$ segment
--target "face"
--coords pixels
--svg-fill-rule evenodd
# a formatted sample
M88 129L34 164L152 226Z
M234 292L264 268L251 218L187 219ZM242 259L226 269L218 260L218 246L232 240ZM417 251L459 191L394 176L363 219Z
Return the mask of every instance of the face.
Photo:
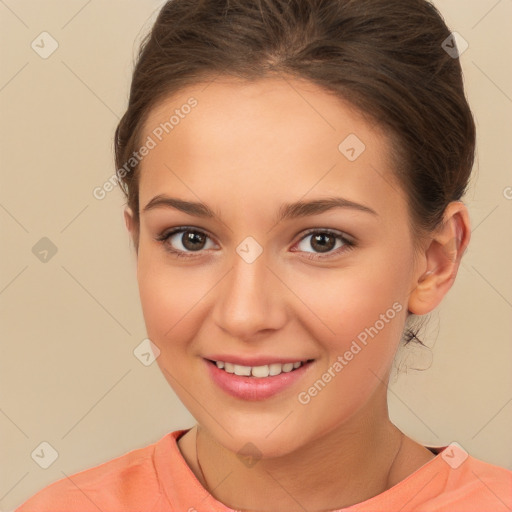
M170 385L199 423L225 447L235 452L248 441L256 445L264 457L290 453L335 429L341 429L371 402L390 369L406 319L409 295L417 276L405 194L394 180L388 140L379 128L348 105L308 81L269 79L249 84L226 79L186 89L157 106L147 120L141 140L156 142L140 163L140 225L137 270L141 301L148 335L161 352L157 361ZM222 360L281 369L275 361L310 362L292 371L267 377L236 377L208 360ZM162 134L162 125L178 110L174 126ZM201 203L207 206L182 208L185 202Z

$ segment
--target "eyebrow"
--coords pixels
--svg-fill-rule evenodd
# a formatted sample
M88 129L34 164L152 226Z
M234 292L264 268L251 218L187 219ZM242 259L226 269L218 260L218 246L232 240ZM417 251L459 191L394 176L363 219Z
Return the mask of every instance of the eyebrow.
M276 223L285 220L317 215L335 208L343 208L356 210L378 216L376 211L369 207L340 197L329 197L329 198L306 201L299 201L292 203L285 203L279 208ZM190 215L205 218L212 218L216 216L213 210L209 208L205 203L188 201L161 194L154 197L149 201L143 209L143 212L158 208L172 208L183 212Z

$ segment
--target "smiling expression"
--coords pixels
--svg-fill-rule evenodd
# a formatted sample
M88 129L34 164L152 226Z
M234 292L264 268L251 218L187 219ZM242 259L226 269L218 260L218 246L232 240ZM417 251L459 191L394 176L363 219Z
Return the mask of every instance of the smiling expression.
M223 444L234 451L250 440L267 455L290 452L334 429L341 428L359 411L368 406L386 380L406 321L408 298L418 276L406 196L394 178L389 140L379 127L344 102L311 83L292 79L267 79L249 84L221 78L206 87L202 84L186 89L158 104L145 122L141 141L193 95L198 104L141 161L139 190L140 220L137 265L138 284L148 336L161 351L157 361L168 381L192 415ZM265 366L265 362L313 360L292 383L263 399L241 398L226 391L210 374L222 371L206 360L220 357L251 366ZM393 319L385 323L351 359L306 405L298 400L351 347L365 329L371 328L395 304Z

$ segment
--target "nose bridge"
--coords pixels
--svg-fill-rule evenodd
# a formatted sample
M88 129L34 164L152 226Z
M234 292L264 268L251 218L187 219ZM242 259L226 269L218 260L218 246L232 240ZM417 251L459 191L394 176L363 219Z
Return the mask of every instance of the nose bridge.
M270 263L262 246L253 237L249 237L239 244L233 257L231 270L225 276L219 288L219 293L215 306L215 321L223 329L230 332L232 336L239 338L249 338L263 329L277 329L283 318L283 308L279 298L281 294L275 288L278 283L268 266Z

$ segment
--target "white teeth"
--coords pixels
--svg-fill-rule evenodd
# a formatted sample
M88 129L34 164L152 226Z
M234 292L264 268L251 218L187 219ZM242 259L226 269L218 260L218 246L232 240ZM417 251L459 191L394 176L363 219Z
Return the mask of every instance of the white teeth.
M282 365L279 363L274 363L269 365L269 373L272 377L273 376L280 374L282 371Z
M269 368L268 364L263 366L252 367L252 376L260 378L268 377L269 375Z
M233 373L240 376L250 376L258 378L264 378L270 376L275 376L280 374L283 372L287 373L298 368L304 363L300 361L292 363L286 363L282 364L278 363L273 363L269 365L265 365L252 367L234 364L227 362L219 361L215 361L216 366L220 369L224 369L227 373Z
M243 366L235 364L234 367L234 372L236 375L243 376L250 376L251 374L251 367L245 366Z
M289 372L293 370L293 363L287 363L282 365L282 371L285 372Z

